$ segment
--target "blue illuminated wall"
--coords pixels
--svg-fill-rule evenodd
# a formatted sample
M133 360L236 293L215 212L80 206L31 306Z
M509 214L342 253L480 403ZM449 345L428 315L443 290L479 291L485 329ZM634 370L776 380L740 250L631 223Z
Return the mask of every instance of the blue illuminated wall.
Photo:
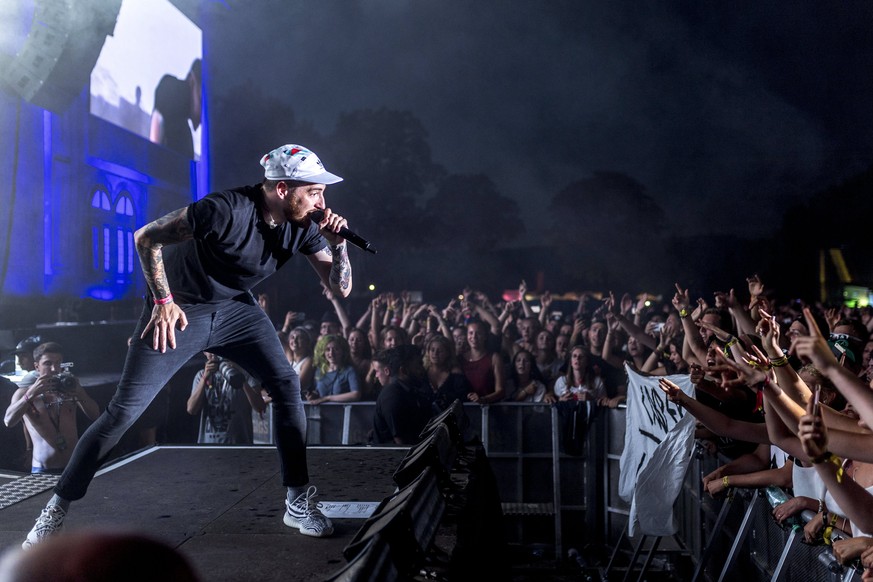
M134 229L168 212L188 204L208 192L208 117L205 105L207 78L203 78L202 153L196 162L90 114L87 84L82 87L81 95L63 112L53 113L17 97L7 90L0 91L0 247L3 256L0 265L0 306L17 305L28 298L89 298L99 300L133 299L144 294L146 289L132 241Z

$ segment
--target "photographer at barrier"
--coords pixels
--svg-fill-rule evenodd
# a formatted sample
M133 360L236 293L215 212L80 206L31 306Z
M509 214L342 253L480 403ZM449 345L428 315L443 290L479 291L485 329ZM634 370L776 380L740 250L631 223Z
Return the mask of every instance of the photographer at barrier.
M200 417L200 424L197 444L253 444L252 410L260 414L266 409L266 405L254 381L249 381L245 372L233 363L210 352L204 352L206 359L205 367L197 372L193 381L191 394L187 402L187 414Z
M79 437L76 414L77 407L81 409L90 420L96 419L100 411L98 404L85 392L78 380L69 370L70 365L63 364L62 346L53 342L39 344L33 353L36 378L32 384L23 384L16 390L6 411L4 421L7 427L13 426L23 419L28 433L33 443L32 473L60 473L68 463Z

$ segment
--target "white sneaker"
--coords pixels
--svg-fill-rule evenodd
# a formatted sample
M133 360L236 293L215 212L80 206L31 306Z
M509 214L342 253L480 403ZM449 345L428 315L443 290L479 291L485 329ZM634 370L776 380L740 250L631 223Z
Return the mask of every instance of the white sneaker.
M311 485L306 492L300 495L292 502L285 501L286 511L283 520L286 526L297 528L304 535L316 537L326 537L331 535L334 531L332 523L320 510L318 504L314 501L317 489Z
M50 505L42 510L35 524L28 534L22 545L22 549L27 549L43 541L56 533L63 527L63 523L66 513L64 509L57 505Z

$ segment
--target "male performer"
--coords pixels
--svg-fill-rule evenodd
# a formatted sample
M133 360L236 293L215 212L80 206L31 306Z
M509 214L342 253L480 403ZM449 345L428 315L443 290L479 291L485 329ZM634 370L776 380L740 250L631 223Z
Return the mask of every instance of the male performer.
M343 179L326 171L316 154L301 146L289 144L275 149L261 159L266 179L260 184L215 193L140 228L134 236L150 294L130 346L118 389L106 410L83 435L51 498L23 545L29 547L60 529L71 501L82 498L97 469L119 439L176 371L198 352L208 351L236 362L258 380L272 398L275 432L283 482L288 490L284 523L306 535L321 537L333 533L332 523L316 508L315 487L309 487L305 445L306 423L298 378L284 354L273 325L249 292L252 287L275 271L298 252L305 254L324 283L335 293L347 297L352 287L352 275L345 242L336 234L348 222L325 206L324 193L327 186ZM324 219L316 225L308 216L315 210L324 210Z

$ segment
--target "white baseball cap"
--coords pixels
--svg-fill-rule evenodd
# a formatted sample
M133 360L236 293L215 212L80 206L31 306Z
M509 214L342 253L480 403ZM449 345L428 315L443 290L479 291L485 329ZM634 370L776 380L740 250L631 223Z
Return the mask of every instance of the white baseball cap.
M294 144L287 144L273 150L262 157L260 163L265 169L265 178L271 180L291 180L319 184L332 184L342 181L342 178L326 171L322 163L316 154L302 146Z

